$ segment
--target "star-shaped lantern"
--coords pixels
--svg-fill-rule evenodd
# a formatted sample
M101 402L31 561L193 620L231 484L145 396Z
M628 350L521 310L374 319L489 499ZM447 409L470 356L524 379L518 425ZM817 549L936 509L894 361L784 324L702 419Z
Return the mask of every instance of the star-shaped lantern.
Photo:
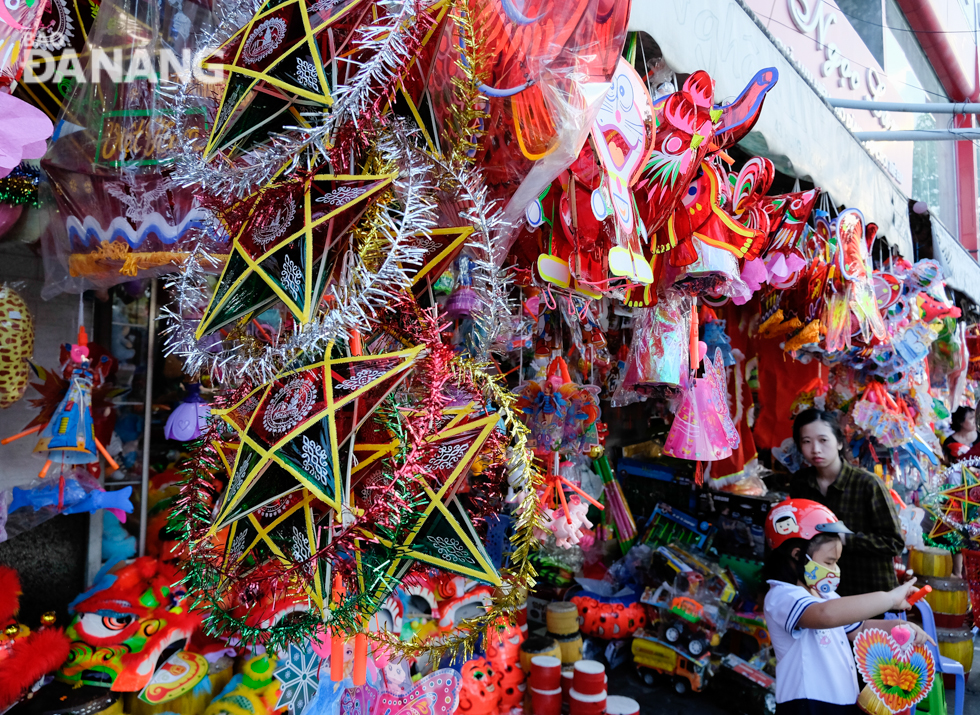
M211 531L215 533L236 516L236 509L274 465L290 475L317 498L339 513L344 497L345 461L341 459L341 449L386 396L401 382L422 351L419 347L378 355L332 358L332 344L325 359L303 367L285 371L270 383L257 388L231 408L217 412L239 435L240 443L232 470L232 477ZM271 478L282 484L282 475L274 471Z
M304 123L299 111L306 105L331 106L333 100L323 57L333 54L318 37L329 29L334 31L330 41L333 49L342 46L352 29L349 22L357 16L359 7L369 4L364 0L270 0L204 64L221 71L228 77L220 102L215 123L205 149L205 159L232 148L243 151L254 143L253 138L261 141L270 133L286 126Z
M447 408L436 433L426 440L433 448L418 479L425 506L414 518L401 542L397 544L377 533L361 528L364 538L358 558L359 576L363 592L380 601L401 578L413 561L419 561L499 586L500 578L456 493L465 479L470 467L498 423L498 415L476 412L471 404L461 408ZM398 449L396 440L387 445L365 445L365 458L351 472L352 500L358 509L368 508L373 497L371 486L383 484L387 478L383 472L381 457Z
M234 240L232 250L210 302L197 328L198 339L244 317L254 314L278 300L283 302L301 324L311 320L327 282L324 260L331 246L360 216L374 198L392 183L396 174L343 176L316 174L305 179L264 190L270 196L255 200L250 215Z
M980 480L974 470L977 466L961 462L958 466L960 473L959 483L938 492L938 496L943 500L936 506L941 513L929 535L930 540L955 530L952 524L959 524L964 528L969 523L980 517Z
M249 557L259 564L266 557L277 559L286 567L298 566L301 570L303 578L298 579L312 602L319 609L324 608L325 586L320 560L315 557L320 548L318 520L323 516L324 507L307 489L301 489L263 506L231 524L226 541L224 567L228 570L235 570Z

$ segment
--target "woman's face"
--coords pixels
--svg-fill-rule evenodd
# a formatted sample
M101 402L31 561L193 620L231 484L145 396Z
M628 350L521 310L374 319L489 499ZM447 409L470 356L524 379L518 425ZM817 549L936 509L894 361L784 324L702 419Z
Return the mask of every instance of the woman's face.
M801 427L800 432L800 450L806 460L815 467L830 466L838 457L841 446L829 425L822 421L816 421Z
M977 413L972 410L967 412L966 416L965 416L962 429L966 430L975 429L980 429L980 421L977 420Z

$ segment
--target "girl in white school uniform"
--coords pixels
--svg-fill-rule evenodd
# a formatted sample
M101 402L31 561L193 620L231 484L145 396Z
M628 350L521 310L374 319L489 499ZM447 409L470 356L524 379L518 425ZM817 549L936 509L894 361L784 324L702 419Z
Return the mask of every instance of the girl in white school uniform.
M907 598L915 589L913 580L895 589L841 598L835 592L841 576L837 563L850 530L826 507L811 500L791 499L774 506L768 515L765 532L768 549L764 573L769 587L764 606L765 617L777 659L776 676L776 715L859 715L857 671L849 642L864 628L875 627L889 631L894 622L867 619L886 611L909 609ZM916 644L925 642L927 635L913 623Z

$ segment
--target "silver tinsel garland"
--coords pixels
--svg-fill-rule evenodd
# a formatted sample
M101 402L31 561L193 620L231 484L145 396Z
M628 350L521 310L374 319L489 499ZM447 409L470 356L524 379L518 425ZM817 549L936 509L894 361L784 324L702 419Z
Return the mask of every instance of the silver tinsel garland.
M167 286L173 297L173 302L162 311L166 321L167 353L182 356L187 374L204 373L229 385L247 379L256 382L269 382L299 353L323 351L333 340L346 339L351 329L362 330L376 324L383 309L401 299L412 282L406 268L420 265L425 249L417 245L432 233L437 217L434 199L433 166L428 156L416 146L418 135L399 122L390 129L379 129L376 146L383 161L398 172L393 184L395 200L386 205L377 232L384 244L382 263L374 270L367 266L354 245L349 248L344 258L343 281L327 287L333 305L308 323L266 345L260 351L240 342L217 343L212 339L197 340L195 336L198 318L210 299L211 290L207 279L208 267L213 271L217 264L199 248L191 254L179 272L172 276Z
M377 22L363 26L357 30L353 44L358 50L357 54L369 58L361 63L351 56L337 59L338 71L344 64L356 68L349 80L337 85L334 90L334 104L330 122L335 128L350 120L359 127L359 118L366 114L370 120L372 107L379 98L384 88L393 88L397 78L415 57L416 46L408 39L426 31L429 25L421 23L421 16L433 2L429 0L379 0L375 3L380 16Z
M515 306L510 296L512 285L512 271L497 266L493 258L495 244L513 228L503 217L500 202L490 199L488 190L479 171L463 161L435 158L446 184L454 191L459 202L467 207L459 216L475 229L466 245L474 260L473 289L478 299L472 318L476 326L476 360L487 360L492 350L504 350L502 336L513 333L516 327Z

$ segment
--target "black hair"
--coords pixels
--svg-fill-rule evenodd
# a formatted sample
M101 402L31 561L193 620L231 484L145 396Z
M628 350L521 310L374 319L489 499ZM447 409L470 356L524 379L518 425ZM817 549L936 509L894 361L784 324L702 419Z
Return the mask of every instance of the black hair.
M975 412L974 407L964 406L959 406L952 414L951 421L951 425L954 432L958 432L966 422L966 417L969 412Z
M806 562L805 558L794 558L792 552L799 547L801 554L812 555L822 544L841 538L838 533L817 533L810 541L800 538L789 539L773 550L767 550L763 571L764 580L774 580L781 581L795 585L804 581L804 569Z
M800 449L801 433L802 427L815 422L823 422L827 424L836 438L842 451L845 445L844 435L839 423L838 419L835 413L815 408L808 408L797 415L794 421L793 428L793 440L797 448Z

